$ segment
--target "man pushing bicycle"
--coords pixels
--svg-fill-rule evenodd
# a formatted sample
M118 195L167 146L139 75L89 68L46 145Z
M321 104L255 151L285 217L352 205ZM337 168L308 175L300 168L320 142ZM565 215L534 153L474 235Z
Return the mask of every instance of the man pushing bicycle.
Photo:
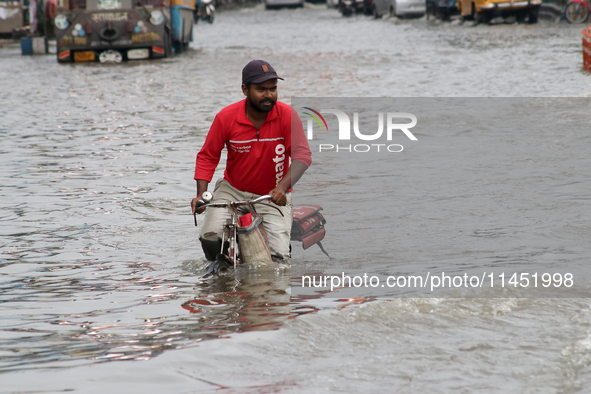
M277 101L277 82L280 78L270 64L262 60L253 60L242 69L242 90L246 98L225 108L217 114L211 126L205 142L197 156L194 180L197 184L197 197L191 200L192 214L205 212L205 207L200 206L201 196L207 190L219 161L223 147L227 148L227 159L224 177L216 182L213 194L213 202L227 202L241 200L250 200L265 194L272 195L271 202L273 206L257 206L257 212L262 218L269 242L269 249L274 259L282 260L290 257L290 240L292 220L291 189L311 164L311 155L300 119L290 106ZM207 260L213 261L221 249L223 227L230 214L223 209L208 209L200 233L200 240Z

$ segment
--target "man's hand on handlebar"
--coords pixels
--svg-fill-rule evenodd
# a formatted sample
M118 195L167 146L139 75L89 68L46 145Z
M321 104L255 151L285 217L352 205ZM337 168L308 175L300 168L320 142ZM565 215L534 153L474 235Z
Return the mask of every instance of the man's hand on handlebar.
M286 192L282 190L279 186L277 186L268 193L272 196L271 200L269 200L279 206L285 206L287 201Z
M194 197L191 201L192 214L200 214L204 212L206 208L207 207L200 206L204 204L201 194L195 198Z

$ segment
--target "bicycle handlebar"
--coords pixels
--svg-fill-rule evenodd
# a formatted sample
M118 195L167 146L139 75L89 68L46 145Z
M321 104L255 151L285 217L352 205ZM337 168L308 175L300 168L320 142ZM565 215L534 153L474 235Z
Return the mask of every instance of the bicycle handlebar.
M235 207L245 205L260 203L273 197L272 195L264 195L259 197L252 200L234 201L229 202L207 203L200 206L204 207L225 208L231 206ZM199 201L202 202L202 200Z
M276 209L282 216L284 216L283 212L277 207L263 202L262 201L268 200L272 198L272 195L264 195L251 200L238 201L224 202L220 202L216 203L206 202L202 199L197 202L199 203L198 207L226 208L232 207L236 207L246 205L251 205L259 203L269 206ZM193 213L194 217L195 226L197 226L197 213Z

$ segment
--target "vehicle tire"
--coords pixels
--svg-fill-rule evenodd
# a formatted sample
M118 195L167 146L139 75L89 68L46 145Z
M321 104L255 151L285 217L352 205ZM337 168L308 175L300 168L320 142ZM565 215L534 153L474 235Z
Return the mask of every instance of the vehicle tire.
M346 17L350 17L351 16L353 12L352 9L343 4L342 5L340 10L342 15Z
M432 16L433 14L434 19L440 19L441 11L439 6L435 4L433 7Z
M218 276L232 270L234 266L228 258L222 254L217 254L215 261L211 262L204 277Z
M565 13L565 17L569 23L577 24L585 22L588 18L589 12L583 4L575 2L569 2L565 8L564 15Z
M210 22L208 23L213 24L215 18L215 14L216 13L212 12L207 16L207 22Z
M479 24L480 20L480 12L479 14L476 10L476 7L474 3L472 3L472 10L471 14L473 22L473 26L477 26Z
M431 11L431 13L434 19L441 19L441 8L438 4L437 1L434 1Z
M530 9L529 8L528 15L528 23L530 24L534 24L538 22L538 19L540 7L538 6ZM586 10L586 9L584 6L583 8ZM587 11L587 15L588 17L588 13Z
M170 33L165 28L164 37L164 46L165 58L168 58L172 56L172 41Z
M464 15L464 9L463 2L460 1L460 12L459 21L459 25L463 25L469 18L469 16Z
M492 19L491 15L489 13L482 11L479 14L479 19L480 23L486 24L490 24L490 23Z
M519 23L524 23L526 19L527 15L527 11L523 10L516 13L516 21Z
M373 15L374 19L380 19L381 17L382 16L378 13L377 8L374 4L373 7Z
M67 63L71 61L69 60L60 60L59 55L62 51L62 49L61 48L56 46L56 58L58 63Z

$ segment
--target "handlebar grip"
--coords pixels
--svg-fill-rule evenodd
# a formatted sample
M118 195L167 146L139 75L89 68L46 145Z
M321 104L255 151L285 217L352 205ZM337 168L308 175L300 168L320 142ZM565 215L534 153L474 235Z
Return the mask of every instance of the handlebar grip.
M203 193L202 192L201 199L197 201L197 207L195 208L199 208L203 205L207 204L212 200L213 196L210 192L207 191ZM194 214L193 212L195 226L197 226L197 212L195 212Z
M213 197L212 193L208 191L207 191L203 193L202 192L201 201L206 204L210 202L212 202L211 201Z
M264 195L250 201L250 203L257 203L266 200L270 199L274 196L270 195Z

